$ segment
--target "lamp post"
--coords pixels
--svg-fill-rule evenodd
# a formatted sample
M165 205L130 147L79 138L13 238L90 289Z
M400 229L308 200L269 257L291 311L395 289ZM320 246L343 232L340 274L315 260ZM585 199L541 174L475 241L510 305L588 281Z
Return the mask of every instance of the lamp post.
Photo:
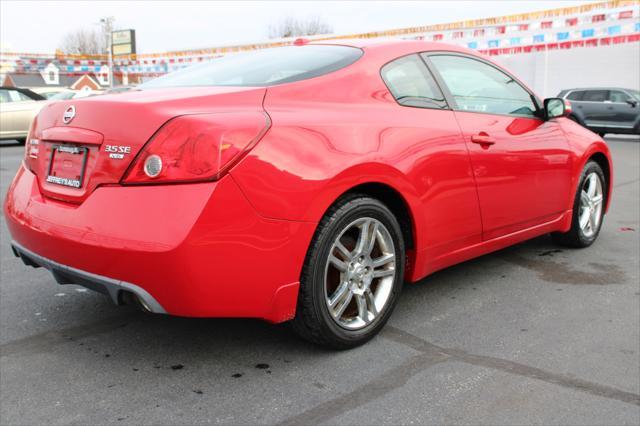
M109 87L112 88L113 86L113 63L112 40L112 36L114 17L110 16L110 17L101 18L100 22L103 28L103 32L106 36L107 47L108 63L109 83Z

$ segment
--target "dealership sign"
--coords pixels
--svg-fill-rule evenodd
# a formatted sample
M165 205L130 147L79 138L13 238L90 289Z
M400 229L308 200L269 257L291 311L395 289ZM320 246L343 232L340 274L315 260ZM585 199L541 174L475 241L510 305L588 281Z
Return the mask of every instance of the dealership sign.
M135 30L120 30L112 32L112 52L114 56L125 55L131 55L136 53Z

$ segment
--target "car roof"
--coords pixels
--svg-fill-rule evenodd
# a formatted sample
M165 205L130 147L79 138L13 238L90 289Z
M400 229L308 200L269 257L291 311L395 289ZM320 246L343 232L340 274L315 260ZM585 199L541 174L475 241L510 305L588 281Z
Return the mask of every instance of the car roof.
M476 56L485 56L478 52L461 46L435 42L428 42L420 40L407 40L388 38L364 39L352 39L346 38L344 39L338 39L311 41L307 44L316 45L337 45L354 47L369 51L396 53L399 51L408 52L445 51L450 51L470 54Z
M575 91L600 90L635 90L633 89L626 88L620 87L581 87L579 88L573 88L561 90L564 92Z

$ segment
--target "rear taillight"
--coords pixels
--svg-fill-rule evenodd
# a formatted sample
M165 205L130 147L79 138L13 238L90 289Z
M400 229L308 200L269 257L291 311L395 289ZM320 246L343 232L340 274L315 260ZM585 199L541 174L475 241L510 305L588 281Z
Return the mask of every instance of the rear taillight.
M36 137L35 131L36 125L37 117L33 119L33 120L30 126L25 143L25 150L24 165L29 171L35 172L36 168L37 160L39 155L40 145L40 141Z
M570 102L570 101L565 99L564 101L565 107L565 116L567 116L571 114L572 112L572 106Z
M268 116L261 112L232 112L228 113L186 115L177 117L164 124L144 147L138 155L122 180L122 184L141 184L179 182L193 182L219 179L247 152L258 142L268 129L270 124Z

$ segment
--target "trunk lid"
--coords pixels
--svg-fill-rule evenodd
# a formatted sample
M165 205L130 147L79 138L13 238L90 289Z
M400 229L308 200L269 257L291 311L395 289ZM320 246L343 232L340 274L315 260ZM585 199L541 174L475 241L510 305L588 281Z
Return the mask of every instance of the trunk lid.
M31 145L31 141L27 141L27 163L37 176L43 196L69 202L80 203L99 185L118 184L129 166L146 143L163 124L176 116L199 113L223 112L239 110L262 111L262 103L266 88L220 87L195 87L188 88L152 89L52 103L46 105L33 123L31 139L38 139L37 145Z

